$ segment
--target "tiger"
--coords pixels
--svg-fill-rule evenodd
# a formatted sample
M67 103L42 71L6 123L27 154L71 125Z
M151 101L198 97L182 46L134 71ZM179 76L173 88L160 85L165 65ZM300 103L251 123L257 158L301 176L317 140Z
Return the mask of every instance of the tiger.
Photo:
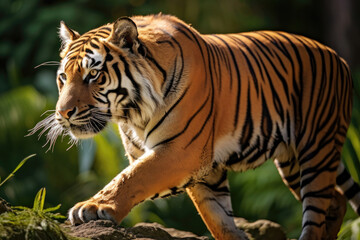
M341 161L341 153L351 117L353 83L348 65L335 51L320 43L303 36L277 31L259 31L231 34L201 34L190 25L172 15L158 14L146 16L123 17L81 35L61 21L59 31L61 41L60 62L56 79L59 95L55 112L37 124L32 131L47 132L47 140L52 147L59 135L68 135L73 142L92 137L102 131L109 122L116 123L130 164L101 190L88 200L78 203L67 212L70 222L75 225L98 219L107 219L119 224L134 206L146 200L153 200L186 192L193 202L209 231L215 239L247 239L246 235L235 226L227 175L228 171L243 171L256 168L268 160L273 160L283 181L302 205L302 231L299 239L336 239L345 211L346 197L356 213L360 213L360 189Z

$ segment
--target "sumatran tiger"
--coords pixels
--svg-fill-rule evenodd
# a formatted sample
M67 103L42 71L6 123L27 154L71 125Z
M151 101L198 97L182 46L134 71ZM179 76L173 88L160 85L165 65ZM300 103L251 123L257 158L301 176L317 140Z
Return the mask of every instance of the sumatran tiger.
M118 223L126 216L133 207L144 200L161 198L183 192L187 192L212 235L217 239L246 239L244 233L235 227L226 171L242 171L255 168L272 158L283 180L297 199L301 201L303 210L301 239L328 239L335 238L342 222L344 211L340 211L345 195L354 209L359 214L360 189L341 162L341 153L350 121L352 106L352 81L348 66L333 50L311 39L283 32L263 31L235 34L218 34L204 35L175 17L160 14L148 16L124 17L81 35L61 22L59 35L62 41L61 62L57 72L57 83L59 95L55 113L37 124L32 132L42 129L42 133L48 130L47 138L51 148L59 135L69 135L73 139L82 139L91 137L103 130L109 121L117 123L130 165L90 199L76 204L69 212L69 219L73 225L96 219L108 219Z

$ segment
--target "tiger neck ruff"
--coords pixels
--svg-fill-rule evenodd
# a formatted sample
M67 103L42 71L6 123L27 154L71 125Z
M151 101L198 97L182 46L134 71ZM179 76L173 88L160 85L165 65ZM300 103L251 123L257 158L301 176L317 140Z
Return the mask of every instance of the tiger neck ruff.
M235 34L221 34L203 35L174 16L158 15L122 18L81 35L61 22L59 35L62 41L61 64L57 73L59 96L55 114L38 123L34 130L50 131L46 134L51 147L60 134L70 135L73 140L95 136L110 121L118 123L122 141L131 164L98 193L88 200L77 204L69 211L69 219L73 225L96 219L108 219L119 223L135 205L147 199L154 199L187 192L215 239L246 239L245 235L234 225L227 176L227 170L242 171L257 167L269 159L273 159L284 182L303 206L303 215L301 239L321 239L326 236L335 237L341 225L344 212L340 212L340 199L345 195L358 214L360 201L359 187L352 179L340 161L341 151L350 121L352 104L352 81L347 64L331 49L315 41L304 37L283 32L264 31Z

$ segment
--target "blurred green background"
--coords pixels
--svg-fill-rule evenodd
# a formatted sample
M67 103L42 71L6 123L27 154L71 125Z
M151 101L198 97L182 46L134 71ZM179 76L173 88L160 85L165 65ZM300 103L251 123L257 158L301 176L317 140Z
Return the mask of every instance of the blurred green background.
M68 139L59 139L53 151L47 151L42 146L45 142L44 136L38 140L36 136L24 137L39 120L45 117L40 115L48 109L54 109L57 97L57 92L55 80L56 66L34 67L46 61L59 61L58 51L60 44L57 33L60 20L64 20L69 26L81 33L116 19L121 16L143 15L161 12L174 15L191 24L202 33L227 33L266 29L287 31L307 36L330 46L346 59L351 67L355 85L354 108L352 122L343 154L343 159L355 180L359 182L360 170L360 85L360 1L356 0L224 0L103 0L99 1L91 0L0 0L0 177L5 178L23 158L33 153L38 155L34 158L30 159L15 176L0 189L0 197L4 198L13 205L31 206L36 193L42 186L47 188L46 204L50 207L62 203L61 211L63 215L76 202L88 198L103 186L128 164L115 126L110 127L92 140L83 141L79 146L68 149ZM235 215L252 220L263 218L278 222L285 228L289 237L298 237L301 229L301 206L283 184L272 162L268 162L258 169L239 174L230 173L232 196ZM144 202L134 209L121 225L128 226L141 221L158 221L166 226L191 231L200 234L209 234L188 197L183 194L169 199ZM349 206L345 220L357 218Z

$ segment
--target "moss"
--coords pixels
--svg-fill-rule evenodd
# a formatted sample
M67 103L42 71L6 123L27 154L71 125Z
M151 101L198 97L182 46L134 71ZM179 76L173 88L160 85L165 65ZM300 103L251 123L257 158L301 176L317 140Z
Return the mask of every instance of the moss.
M75 240L81 238L76 238L69 235L61 229L58 221L53 218L59 218L60 215L42 211L35 211L31 209L27 208L14 208L13 211L8 211L4 213L0 214L0 239L9 240L27 239L58 240Z

